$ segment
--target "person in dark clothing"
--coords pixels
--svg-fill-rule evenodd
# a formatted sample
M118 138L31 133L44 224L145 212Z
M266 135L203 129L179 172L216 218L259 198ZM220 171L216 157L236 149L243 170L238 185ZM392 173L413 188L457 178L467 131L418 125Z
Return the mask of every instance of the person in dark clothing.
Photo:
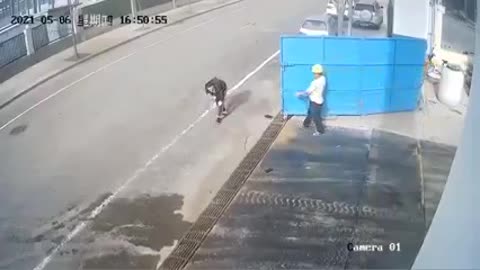
M225 103L227 89L227 85L225 81L216 77L214 77L205 84L205 93L213 98L218 108L217 119L216 118L217 123L220 123L224 117L228 114Z

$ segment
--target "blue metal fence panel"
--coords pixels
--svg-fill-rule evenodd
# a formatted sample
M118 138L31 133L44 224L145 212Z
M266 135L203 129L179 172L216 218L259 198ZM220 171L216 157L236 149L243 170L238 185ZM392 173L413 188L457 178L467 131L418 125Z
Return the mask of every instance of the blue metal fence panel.
M313 64L323 64L327 81L325 100L324 113L330 115L357 115L416 110L423 81L423 72L426 49L426 40L406 37L382 38L336 37L317 37L298 35L281 37L281 49L282 105L284 114L293 115L305 115L308 105L308 100L296 97L295 92L307 89L313 78L310 69Z

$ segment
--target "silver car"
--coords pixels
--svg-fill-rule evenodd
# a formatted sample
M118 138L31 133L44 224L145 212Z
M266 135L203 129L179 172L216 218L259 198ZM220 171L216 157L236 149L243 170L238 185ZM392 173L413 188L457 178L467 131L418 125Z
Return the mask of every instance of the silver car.
M326 15L320 15L318 16L311 16L305 19L299 31L302 34L310 36L327 36L330 34L331 28L331 23L332 19L330 16Z
M380 29L383 23L384 17L383 12L384 14L383 7L375 0L360 0L355 4L354 8L354 12L352 21L353 25L358 26L373 27L377 29Z

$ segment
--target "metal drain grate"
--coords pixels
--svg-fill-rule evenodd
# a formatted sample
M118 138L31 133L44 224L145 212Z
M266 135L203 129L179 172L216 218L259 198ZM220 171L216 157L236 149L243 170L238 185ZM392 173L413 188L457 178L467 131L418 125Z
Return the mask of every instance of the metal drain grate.
M229 190L231 189L226 190L225 191L223 187L217 194L212 201L212 204L219 205L215 207L217 207L228 204L232 198L237 194L236 190Z
M264 132L259 140L250 151L235 170L213 199L209 206L205 209L197 220L179 242L175 248L162 264L159 269L166 270L179 270L184 268L200 246L216 223L240 189L266 153L284 126L283 115L279 113Z

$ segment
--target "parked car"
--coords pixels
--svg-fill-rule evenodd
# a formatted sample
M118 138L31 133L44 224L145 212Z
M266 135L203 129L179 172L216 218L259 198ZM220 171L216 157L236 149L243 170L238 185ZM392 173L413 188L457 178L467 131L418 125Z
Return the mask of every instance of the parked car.
M305 19L300 29L300 33L305 35L314 36L325 36L329 35L330 31L331 28L329 24L329 20L328 16L324 15L320 15L318 16L312 16Z
M360 0L355 4L353 17L352 22L353 25L358 26L373 27L377 29L380 29L383 23L384 15L383 7L375 0Z

